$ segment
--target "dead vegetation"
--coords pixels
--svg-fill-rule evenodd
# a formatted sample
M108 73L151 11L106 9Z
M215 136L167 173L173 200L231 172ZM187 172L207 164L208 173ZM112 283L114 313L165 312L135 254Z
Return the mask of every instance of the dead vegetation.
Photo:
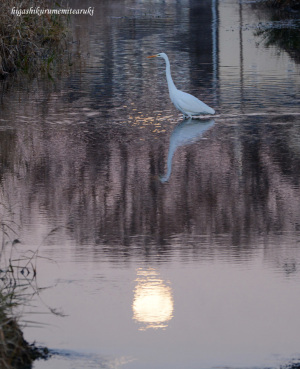
M14 218L13 206L8 202L0 191L1 198L0 205L0 369L30 369L34 360L40 358L47 359L50 355L46 348L41 348L34 344L29 344L24 338L22 330L19 323L21 314L17 311L22 311L23 307L31 301L32 297L39 293L36 282L38 250L34 251L24 252L21 243L17 237L20 228Z
M46 0L8 0L0 2L0 77L4 77L17 70L35 74L40 71L47 71L51 65L56 61L66 47L66 39L67 33L68 17L64 15L52 14L53 15L46 14L42 15L34 14L23 14L19 16L14 13L12 9L27 9L39 7L42 8L52 8L61 6L57 2L53 2L49 5Z
M35 271L31 269L33 265L23 268L19 265L13 265L10 259L8 267L3 267L3 246L0 255L1 266L0 273L0 367L4 369L30 369L33 361L40 358L47 359L50 355L47 349L38 347L34 344L30 344L24 339L23 334L18 322L18 318L13 310L26 302L26 290L30 285L31 280L35 277ZM27 277L31 274L30 279Z

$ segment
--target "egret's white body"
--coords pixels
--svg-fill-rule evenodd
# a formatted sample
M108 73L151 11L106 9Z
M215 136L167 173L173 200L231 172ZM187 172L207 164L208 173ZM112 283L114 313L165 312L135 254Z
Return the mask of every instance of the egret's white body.
M183 113L184 116L187 117L192 118L192 116L207 115L207 114L211 115L215 114L215 110L210 107L200 100L192 95L177 89L173 81L171 76L170 63L168 57L165 53L159 53L159 54L148 56L148 58L155 57L160 57L164 59L166 63L166 76L168 85L169 93L170 98L176 108Z

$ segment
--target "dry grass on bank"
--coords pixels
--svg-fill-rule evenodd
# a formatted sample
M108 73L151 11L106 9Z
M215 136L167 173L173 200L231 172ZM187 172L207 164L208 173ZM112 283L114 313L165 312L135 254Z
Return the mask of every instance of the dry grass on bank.
M18 317L15 312L16 307L25 305L32 294L30 290L36 277L36 270L34 264L34 258L36 254L32 252L32 256L15 260L11 260L14 250L14 245L20 241L7 242L6 224L2 222L2 247L0 247L0 369L31 369L35 359L47 359L50 355L47 348L37 347L34 343L30 344L25 340L21 329L18 322Z
M59 15L48 15L26 14L19 16L11 13L14 7L18 9L26 9L38 7L42 8L55 7L57 3L47 4L47 0L7 0L5 1L0 1L0 79L15 71L20 69L26 72L31 72L35 74L41 70L45 70L60 56L66 45L67 24L68 24L67 16Z

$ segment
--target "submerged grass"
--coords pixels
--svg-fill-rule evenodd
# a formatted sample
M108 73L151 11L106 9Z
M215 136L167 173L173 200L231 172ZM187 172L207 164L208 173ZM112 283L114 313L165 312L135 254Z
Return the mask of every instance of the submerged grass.
M270 20L267 22L259 22L255 35L260 37L266 47L275 46L279 50L284 50L298 63L300 63L300 0L265 0L257 2L260 10L262 6L269 16Z
M295 9L295 8L299 9L300 7L300 1L298 0L262 0L264 1L262 2L271 7L280 8L288 8Z
M296 20L290 19L287 21L277 20L275 19L270 26L260 26L256 33L257 36L261 36L264 41L266 47L274 45L286 51L294 58L296 62L300 63L300 20Z
M9 74L17 70L21 70L28 73L36 74L37 72L49 70L50 65L59 58L66 46L66 39L68 27L68 17L64 15L52 14L36 15L38 14L25 14L18 16L12 12L12 8L19 9L26 9L38 7L43 8L52 7L60 7L59 3L50 3L46 0L7 0L0 2L0 77L5 77Z

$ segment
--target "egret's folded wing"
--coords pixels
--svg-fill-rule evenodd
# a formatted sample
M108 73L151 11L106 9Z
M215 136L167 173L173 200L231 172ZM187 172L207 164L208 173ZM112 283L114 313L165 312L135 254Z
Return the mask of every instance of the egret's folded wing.
M188 112L193 114L202 113L206 113L213 114L214 111L207 105L194 96L184 92L178 90L176 95L177 101L177 103L183 111Z

